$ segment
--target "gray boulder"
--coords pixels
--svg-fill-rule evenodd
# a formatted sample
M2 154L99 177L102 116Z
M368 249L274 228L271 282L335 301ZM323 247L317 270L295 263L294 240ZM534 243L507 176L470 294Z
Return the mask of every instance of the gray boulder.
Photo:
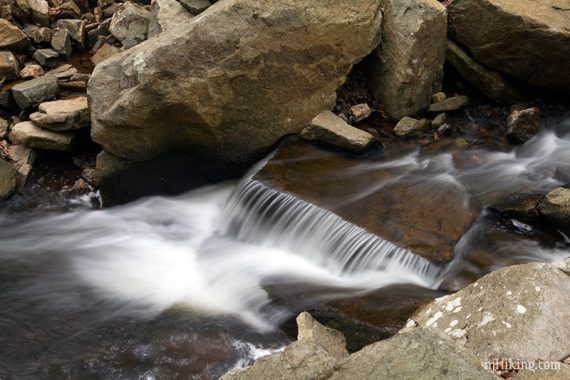
M303 130L300 135L303 139L322 142L342 148L358 152L362 152L374 141L374 137L369 133L351 126L338 116L329 111L324 111L313 119L308 127Z
M37 103L52 99L59 91L57 79L54 75L46 74L46 75L15 85L12 89L13 97L20 108L25 109Z
M568 66L570 59L570 14L568 2L560 0L516 0L455 0L448 5L450 24L450 37L468 48L475 59L491 68L507 73L522 80L539 86L568 92L570 88L570 73Z
M447 47L447 61L464 79L475 87L491 100L503 104L512 104L523 97L515 87L505 76L498 72L490 69L474 60L470 55L455 43L449 40Z
M68 130L89 127L90 123L90 115L87 98L83 96L65 100L58 100L49 102L41 103L38 108L38 112L30 114L30 120L40 127L56 131Z
M146 40L150 21L152 17L152 13L142 6L131 2L127 2L114 14L110 26L110 33L118 40L122 43L125 48L130 48Z
M570 303L560 301L566 299L570 291L570 260L551 264L532 264L518 265L501 269L487 275L455 294L438 299L418 311L407 323L407 329L432 329L447 335L460 345L470 350L482 361L488 361L495 357L523 361L559 361L567 357L570 344Z
M0 200L6 199L12 195L16 188L17 182L17 170L12 165L0 158Z
M379 4L374 0L315 1L311 12L307 12L305 6L294 0L229 0L218 2L198 17L97 65L89 83L88 93L92 110L92 138L111 154L134 161L148 160L171 150L183 151L198 157L216 158L228 168L250 164L265 154L284 135L300 132L315 115L334 106L337 88L343 83L352 66L375 48L379 40L381 18Z
M25 50L29 45L29 41L26 35L19 28L8 21L0 18L0 49L19 50Z
M55 132L38 127L32 122L21 122L14 126L10 134L10 140L16 143L24 144L28 147L36 149L45 150L62 151L67 152L72 151L76 143L76 135L71 132Z
M410 116L428 107L432 94L440 90L443 76L443 68L445 57L447 27L446 8L436 0L381 0L384 20L383 25L382 43L372 56L368 72L372 83L373 92L384 104L387 112L394 120L398 120L405 116Z

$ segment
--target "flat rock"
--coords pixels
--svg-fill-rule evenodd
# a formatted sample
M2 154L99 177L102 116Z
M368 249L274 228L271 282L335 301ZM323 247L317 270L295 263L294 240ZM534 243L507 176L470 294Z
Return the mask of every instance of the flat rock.
M5 78L8 80L12 80L18 78L19 65L18 61L14 55L14 54L8 51L0 51L0 79Z
M524 143L531 139L539 132L541 124L541 111L536 107L518 110L513 110L507 120L507 135L519 143Z
M34 60L44 67L50 68L55 66L58 62L59 56L58 52L52 49L37 49L33 55Z
M44 70L41 65L35 64L27 64L20 72L20 77L23 79L31 79L43 76L45 74Z
M30 114L30 120L40 127L56 131L61 131L89 127L90 123L90 115L87 98L85 97L79 97L67 100L58 100L49 102L41 103L38 108L38 112Z
M342 148L358 152L364 151L374 140L374 137L369 133L351 126L338 116L328 110L320 114L313 119L308 127L301 132L301 137L307 140L323 142L329 144Z
M403 117L397 124L394 129L394 133L398 136L403 137L408 137L417 135L421 133L428 125L427 120L423 119L419 120L409 117Z
M75 145L76 135L71 132L56 132L40 128L32 122L21 122L14 126L10 134L10 139L14 142L22 144L34 149L47 150L62 151L67 152L72 151Z
M539 86L567 92L570 91L570 72L567 68L570 61L570 14L568 0L516 0L455 0L448 5L450 24L450 37L468 48L476 60L491 68L509 74L526 82Z
M12 89L13 97L20 108L25 109L37 103L51 99L56 96L59 91L57 79L54 75L46 74L44 76L34 79L15 85Z
M0 158L0 200L6 199L13 194L16 188L17 182L17 169L12 165Z
M490 69L474 60L469 53L465 51L450 39L447 46L447 61L464 79L470 83L489 99L500 104L511 104L522 98L521 94L511 82L502 74L494 70Z
M0 49L19 50L23 50L27 48L29 44L29 41L27 37L19 28L8 21L0 18Z
M466 96L453 96L455 97L450 97L440 102L429 105L429 111L438 113L442 112L446 112L458 110L465 106L469 104L469 98Z
M123 5L113 16L110 26L110 31L113 36L122 43L125 48L130 48L142 42L147 39L148 28L152 16L151 12L142 6L137 4L128 2Z
M173 150L182 151L197 157L222 162L227 169L250 165L267 153L283 136L300 132L321 111L334 108L337 89L345 80L353 65L370 53L379 43L381 21L380 6L376 0L357 0L320 3L307 13L305 5L293 0L227 0L217 2L199 16L188 21L181 27L169 30L97 65L89 82L88 94L92 108L92 138L111 154L134 161L148 160Z
M539 264L535 263L508 267L492 272L455 294L438 299L418 311L407 324L408 329L432 329L449 336L458 344L468 349L484 362L494 358L510 359L514 361L560 361L567 356L570 345L570 304L560 301L566 298L570 291L570 261L547 264Z
M394 120L398 120L405 116L411 116L428 107L431 95L440 90L443 76L443 67L445 60L447 25L446 8L436 0L381 0L383 11L382 42L371 58L368 73L371 80L373 93L383 102L387 112Z

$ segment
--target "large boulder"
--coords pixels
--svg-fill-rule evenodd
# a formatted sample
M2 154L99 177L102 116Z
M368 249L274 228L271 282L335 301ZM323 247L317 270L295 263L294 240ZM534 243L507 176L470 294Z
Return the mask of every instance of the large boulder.
M248 165L267 152L282 136L302 130L315 115L334 106L337 88L343 83L352 66L376 47L379 41L381 19L380 6L376 0L313 1L309 11L296 0L226 0L215 4L198 17L97 65L89 83L88 92L92 109L92 138L111 154L133 161L148 160L170 150L180 150L199 157L216 158L228 165Z
M567 68L570 61L570 7L567 1L555 0L454 0L448 7L451 37L468 48L476 60L490 67L512 75L520 79L539 86L568 92L570 88L570 72Z
M152 5L151 3L152 17L148 26L148 38L152 37L160 33L168 30L194 17L178 0L153 0Z
M374 93L384 104L388 113L393 119L398 120L405 116L410 116L427 107L430 103L431 95L440 90L443 76L443 67L445 60L447 25L446 8L436 0L381 0L384 19L383 25L382 42L370 60L369 75Z
M460 345L474 352L479 359L486 362L495 359L509 359L517 361L559 361L567 357L570 344L570 304L564 301L570 292L570 260L550 264L536 263L508 267L495 271L455 294L438 299L418 311L407 324L408 329L432 329L449 336Z

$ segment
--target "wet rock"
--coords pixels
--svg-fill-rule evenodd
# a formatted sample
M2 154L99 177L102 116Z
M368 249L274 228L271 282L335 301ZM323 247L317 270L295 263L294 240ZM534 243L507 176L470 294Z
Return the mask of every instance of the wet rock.
M59 57L59 53L52 49L39 49L34 52L33 57L34 60L44 67L48 67L49 68L53 67L57 64Z
M418 311L407 324L408 329L432 329L449 336L458 344L470 350L482 361L487 361L493 358L506 358L523 361L559 361L566 357L570 343L570 304L559 301L565 298L570 291L569 260L551 264L529 264L512 266L495 271L455 294L438 299Z
M61 19L57 21L57 27L61 29L65 29L69 32L69 36L72 41L82 48L84 47L85 32L86 22L85 20L65 19Z
M41 77L15 85L12 89L13 96L16 102L21 109L25 109L37 103L52 99L59 91L57 79L54 75L47 74Z
M539 212L538 209L543 197L542 195L522 195L493 204L490 208L493 210L508 218L513 218L528 223L536 222L539 216Z
M373 91L386 107L386 111L394 120L398 120L405 116L410 116L427 107L430 102L431 95L440 90L443 74L447 28L446 8L436 0L382 0L383 12L384 19L382 29L382 43L373 55L370 65L369 74L372 84Z
M450 36L456 41L467 47L477 61L499 71L507 73L522 80L539 86L568 92L570 87L570 73L567 68L570 57L570 31L567 27L570 23L570 15L567 2L559 0L544 0L539 2L532 0L455 0L448 7L450 23Z
M0 49L17 50L19 51L27 48L29 44L29 41L27 37L19 28L8 21L0 18Z
M211 4L209 0L180 0L180 2L184 7L185 8L193 14L196 15L206 10L207 8L211 6Z
M550 223L566 232L570 232L570 189L564 187L560 187L549 192L539 206L539 211L544 218Z
M37 109L40 111L30 114L30 120L40 127L56 131L61 131L89 127L90 123L90 116L88 104L86 97L79 97L67 100L58 100L49 102L41 103Z
M364 103L360 104L358 104L351 107L350 110L350 115L354 122L358 123L368 118L372 113L372 111L368 104Z
M296 1L229 0L217 3L201 15L187 22L184 28L172 29L97 65L89 83L88 93L92 109L92 138L109 152L133 161L147 160L173 149L201 157L208 157L224 162L227 169L250 164L260 158L284 135L300 132L320 111L334 108L337 88L343 83L353 64L365 57L378 43L380 29L379 4L371 0L361 0L330 4L326 7L315 7L310 14ZM297 69L291 71L292 61Z
M45 27L39 27L41 28L37 28L32 34L32 37L35 43L40 45L43 44L49 44L53 35L53 31L49 28Z
M16 143L23 144L31 148L43 150L49 150L69 152L73 150L76 142L76 135L71 132L55 132L38 127L32 122L21 122L14 126L10 134L10 140Z
M302 312L296 319L298 327L298 336L297 340L300 342L312 343L325 349L330 354L338 360L342 359L348 356L348 352L346 349L346 341L344 336L340 332L322 325L318 322L307 312Z
M8 80L12 80L17 78L18 76L19 65L18 61L15 56L11 52L7 51L0 51L0 79L4 78Z
M432 98L432 103L437 103L442 102L448 98L444 92L438 92L434 94L433 93L431 100Z
M149 23L152 17L152 13L140 5L133 3L125 3L113 16L110 26L110 31L113 36L122 43L125 48L130 48L142 42L147 39L147 34Z
M501 379L485 370L476 356L470 352L459 348L448 338L431 331L418 330L402 334L398 334L390 339L372 344L353 354L345 361L339 364L331 379L440 379L444 378L455 379Z
M30 14L34 23L41 26L45 27L49 27L50 23L49 16L49 3L45 0L27 0L30 8Z
M300 134L303 139L322 142L357 152L362 152L374 141L374 137L369 133L353 127L348 124L340 117L329 111L324 111L313 119L308 127L305 128Z
M27 64L20 72L20 77L23 79L31 79L39 77L44 75L45 74L44 70L40 65L36 64Z
M446 99L438 103L431 104L429 107L429 112L446 112L458 110L463 107L469 104L469 98L466 96L455 96Z
M446 122L447 117L446 113L440 113L431 121L431 125L436 128L438 128L445 124Z
M73 186L69 187L63 189L62 192L63 193L68 196L78 196L82 195L87 194L92 191L92 190L88 183L82 178L80 178L75 182Z
M514 110L509 116L507 120L507 135L519 143L524 143L534 137L539 132L541 124L541 115L540 110L536 107L532 108L519 110Z
M394 133L398 136L403 137L407 137L417 135L421 133L427 126L428 124L427 120L423 119L419 120L409 117L403 117L397 124L394 129Z
M122 51L121 50L113 45L106 43L104 43L97 51L92 57L91 59L94 65L97 65L105 60L118 54Z
M1 118L0 119L0 140L2 140L4 139L6 134L8 131L8 127L9 125L7 121Z
M342 357L346 356L342 351L341 340L338 332L326 328L308 316L303 315L298 318L300 339L286 347L284 351L258 359L252 366L231 371L222 376L220 380L257 379L323 379L328 378L333 374L335 365L338 359L320 344L324 344L333 352Z
M194 17L181 3L176 0L153 0L151 7L152 13L152 17L148 26L148 38L152 37L162 32L170 29Z
M60 29L54 34L52 39L51 44L54 50L63 55L70 58L72 51L72 46L70 34L67 29Z
M17 182L17 170L12 165L0 158L0 200L6 199L12 195L16 189Z
M465 51L450 39L447 46L447 60L451 65L463 78L474 86L482 93L492 101L503 104L511 104L523 97L515 87L505 76L498 72L490 69L479 63L472 58L469 53Z
M18 172L17 185L18 189L21 189L26 183L32 171L34 162L36 161L37 157L36 151L24 145L19 144L8 146L7 150L9 159Z

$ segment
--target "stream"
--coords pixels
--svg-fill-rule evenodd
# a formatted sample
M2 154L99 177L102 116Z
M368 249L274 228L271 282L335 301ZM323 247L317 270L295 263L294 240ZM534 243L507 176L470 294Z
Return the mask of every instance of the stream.
M526 144L506 151L483 148L432 153L413 149L384 160L363 161L346 170L329 173L351 185L354 177L389 169L391 176L360 188L352 187L350 202L356 202L395 183L410 183L435 202L453 193L476 210L479 215L455 246L453 260L444 265L435 264L405 247L381 238L317 205L278 190L253 177L264 161L238 182L230 182L195 190L176 197L151 197L110 209L92 210L76 199L77 209L47 213L38 211L0 215L0 379L162 379L215 378L232 368L241 367L260 356L282 349L292 339L280 328L284 322L312 304L356 297L390 286L404 284L412 289L459 288L497 267L532 261L552 261L568 256L569 239L562 234L525 221L497 216L487 206L515 194L542 194L570 180L570 119L555 122ZM283 303L289 292L296 296Z

